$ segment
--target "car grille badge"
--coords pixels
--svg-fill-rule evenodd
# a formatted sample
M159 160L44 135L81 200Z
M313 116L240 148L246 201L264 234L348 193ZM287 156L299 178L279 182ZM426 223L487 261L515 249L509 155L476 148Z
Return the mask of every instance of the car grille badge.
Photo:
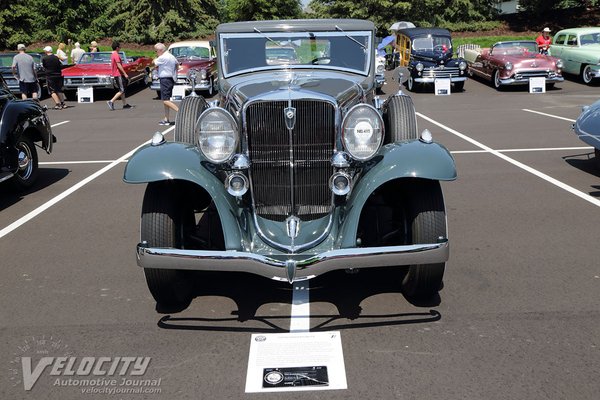
M296 117L296 108L289 106L284 109L284 115L286 126L288 130L293 130L295 125Z
M300 220L295 216L291 216L286 219L287 236L288 235L292 240L294 239L298 236L299 230Z

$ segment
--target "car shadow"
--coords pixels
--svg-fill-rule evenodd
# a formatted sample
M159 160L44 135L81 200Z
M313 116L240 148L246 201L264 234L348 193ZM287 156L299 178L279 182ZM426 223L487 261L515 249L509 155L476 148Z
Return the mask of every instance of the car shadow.
M309 281L309 291L310 303L330 303L337 309L337 313L310 313L311 331L342 330L435 322L441 319L441 313L431 308L439 305L441 300L439 296L425 302L420 302L404 297L414 306L430 308L425 311L390 313L365 313L360 303L373 296L390 293L400 293L400 286L404 273L396 268L380 268L361 271L356 274L349 274L342 271L335 271ZM217 273L198 273L194 280L195 286L199 288L197 292L195 302L202 301L204 296L216 296L230 298L236 305L237 309L231 312L232 317L218 318L207 316L181 317L166 314L158 322L159 328L188 330L266 333L288 332L291 315L257 313L262 306L275 303L289 304L292 297L293 285L274 281L248 274L238 273L221 274ZM168 310L157 305L157 311L163 313L172 313L183 310ZM246 326L238 326L241 321ZM300 319L304 316L294 316Z
M571 166L580 170L597 178L600 178L600 169L598 166L598 162L595 158L594 151L586 153L563 156L562 158ZM600 192L596 191L593 191L588 193L594 197L600 197ZM600 186L590 185L593 189L599 189Z
M8 181L0 183L0 192L2 192L2 196L0 198L0 211L5 209L19 202L26 196L44 189L56 183L66 177L69 173L69 169L59 168L47 168L42 166L38 170L38 176L36 181L32 187L24 191L19 191L13 187L13 185Z

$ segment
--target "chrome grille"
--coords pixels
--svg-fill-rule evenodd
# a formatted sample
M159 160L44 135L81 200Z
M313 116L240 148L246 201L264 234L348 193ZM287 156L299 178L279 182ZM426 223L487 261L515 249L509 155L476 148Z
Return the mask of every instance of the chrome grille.
M459 68L454 68L444 67L443 69L438 67L439 68L424 69L422 72L422 78L445 78L460 77Z
M80 77L66 78L69 79L71 84L74 85L91 85L100 83L98 77L94 77L90 76L91 77Z
M290 134L286 126L283 111L288 105L288 101L258 102L253 103L246 109L246 125L251 166L252 189L255 211L260 216L271 220L282 221L290 215L295 215L303 220L312 220L326 215L331 209L332 194L328 186L328 181L333 172L330 160L334 150L335 132L335 109L330 103L311 100L292 101L292 107L296 107L296 120L290 144Z
M532 70L526 70L524 71L520 71L517 73L515 73L515 79L526 79L534 77L545 77L545 78L557 76L557 75L554 71Z

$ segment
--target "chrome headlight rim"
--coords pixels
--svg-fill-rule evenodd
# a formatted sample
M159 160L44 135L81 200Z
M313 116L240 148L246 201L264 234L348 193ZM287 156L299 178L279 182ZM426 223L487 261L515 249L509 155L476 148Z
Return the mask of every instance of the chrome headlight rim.
M415 69L419 72L422 72L424 68L424 64L423 64L420 62L415 65Z
M236 120L226 109L219 107L211 107L204 110L196 122L195 131L197 139L197 146L206 159L212 163L221 164L228 162L234 156L239 145L239 128ZM224 152L220 157L213 157L214 154L209 147L208 136L212 132L216 132L209 130L203 130L203 122L213 114L218 114L222 115L224 123L230 124L231 128L230 136L225 138L225 141L230 138L230 142L228 145L228 151ZM219 122L217 120L213 122Z
M383 143L385 132L383 118L376 108L368 104L361 103L354 106L347 112L343 119L341 127L342 143L345 151L352 159L363 162L369 160L375 156L380 149ZM351 120L352 116L361 109L365 109L372 114L372 118L368 118L371 128L375 131L371 134L379 135L371 151L364 156L352 151L352 147L353 147L349 141L351 139L347 132L348 127L347 125ZM373 127L373 123L374 119L378 123L379 127ZM359 121L363 123L367 121Z
M564 64L562 60L561 59L557 59L555 64L556 68L561 69L563 68Z
M504 68L508 71L512 71L514 66L513 65L512 63L508 61L508 62L505 63Z
M463 71L466 70L467 66L467 63L463 60L464 61L460 61L458 65L459 69L459 70Z

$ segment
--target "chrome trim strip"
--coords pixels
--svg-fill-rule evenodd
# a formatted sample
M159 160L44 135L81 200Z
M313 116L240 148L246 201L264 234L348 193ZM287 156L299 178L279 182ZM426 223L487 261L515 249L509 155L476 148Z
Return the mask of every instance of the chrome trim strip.
M16 173L8 172L7 171L6 175L2 176L0 176L0 182L3 182L8 180L12 178L15 174Z
M392 266L403 266L417 264L429 264L446 262L449 258L449 242L445 239L440 243L397 246L343 249L327 251L321 254L311 255L282 255L282 259L277 259L272 256L260 255L248 252L191 250L167 248L151 248L142 243L137 246L137 263L140 267L147 268L233 272L246 272L251 273L275 280L286 281L290 278L294 280L305 280L335 270L355 268L368 268ZM290 269L293 265L295 273L294 275Z
M437 77L439 78L432 77L428 77L426 78L415 78L414 80L415 82L426 83L434 83L436 78L437 79L450 79L451 82L459 82L466 81L468 77L455 77L451 78L445 77Z

